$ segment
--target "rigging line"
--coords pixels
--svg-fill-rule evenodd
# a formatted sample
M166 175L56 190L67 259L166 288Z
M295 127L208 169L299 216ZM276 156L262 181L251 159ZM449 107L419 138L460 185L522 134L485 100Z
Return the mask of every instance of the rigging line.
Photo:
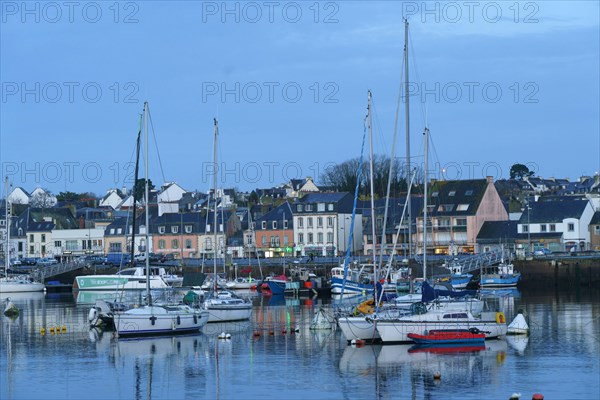
M152 119L149 108L148 106L148 119L150 123L150 126L155 147L159 166L161 175L163 182L166 182L164 171L160 154L154 129ZM145 156L149 157L149 154Z

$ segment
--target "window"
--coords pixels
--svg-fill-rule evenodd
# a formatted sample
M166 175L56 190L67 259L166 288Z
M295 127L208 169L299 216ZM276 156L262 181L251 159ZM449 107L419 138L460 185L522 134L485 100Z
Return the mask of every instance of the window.
M120 235L122 234L122 228L117 228L117 234Z
M313 221L312 217L308 217L307 220L307 224L308 228L312 228L313 226Z
M465 196L472 196L473 194L473 190L468 190L465 192Z
M192 247L192 240L190 239L186 239L185 242L185 248L187 249L191 249Z
M171 226L171 233L175 234L178 233L178 228L180 227L176 226Z
M438 197L439 193L440 192L434 191L436 192L432 192L431 197Z
M275 247L276 245L275 236L270 236L270 245L271 247Z
M323 218L321 217L317 217L317 227L322 228L323 226Z
M325 204L323 203L318 203L317 206L317 211L320 212L324 212L325 210Z
M283 223L283 229L288 229L288 220L284 220Z
M449 196L455 196L456 192L457 191L450 191L449 194Z
M45 254L46 252L46 247L47 246L43 245L42 244L41 249L42 254Z
M29 252L32 254L34 253L34 246L32 245L31 244Z
M547 230L547 225L545 224L541 224L540 227L540 231L542 232L546 232Z
M298 204L297 209L298 212L302 212L303 210L303 206L302 204Z
M299 228L303 228L303 219L304 218L300 217L298 219L298 226Z
M55 247L60 248L62 246L62 242L60 241L55 241L54 244Z
M172 240L171 241L171 248L175 249L179 248L179 243L178 239L174 239Z
M266 229L267 223L266 221L262 221L261 227L262 229Z
M164 239L160 239L158 242L158 245L159 249L165 249L166 243Z
M333 232L328 232L327 235L327 242L329 243L333 243L333 236L334 238Z
M113 235L115 234L115 229L113 228L110 229L110 234Z
M206 226L206 231L208 234L211 230L211 226L212 225L208 224Z
M185 228L185 233L192 233L192 225L186 225Z
M34 242L34 235L32 234L30 234L30 241L29 239L30 242Z
M333 227L333 217L327 217L327 227L329 228Z
M332 203L328 204L328 211L333 211L334 207Z
M46 236L45 234L41 234L41 242L44 243L46 242Z
M266 236L262 236L262 240L261 243L263 247L266 246L267 242L267 238Z
M522 228L522 232L526 233L529 232L529 226L527 225L523 225Z
M568 223L568 230L569 232L573 232L575 230L574 223Z
M466 226L467 224L467 219L465 218L457 218L456 221L456 226Z
M595 227L594 225L594 234L596 235L600 235L600 225L596 225Z
M284 246L288 246L289 244L289 240L287 235L284 235L283 238L283 242Z
M439 206L438 211L441 212L448 212L452 211L453 207L453 205L451 204L443 204Z
M320 231L317 235L317 242L319 243L323 243L323 233L321 232Z
M164 234L165 232L165 227L163 226L159 226L158 229L158 233L160 234Z
M306 206L306 210L307 212L311 212L312 210L312 206L311 204L307 204Z
M550 224L550 232L555 232L556 230L556 225L554 224Z
M78 241L76 240L67 240L66 243L65 250L70 251L80 250L78 248ZM85 241L82 241L82 244L85 244ZM84 248L86 247L81 246Z
M122 244L119 242L115 242L113 243L109 243L109 251L112 252L121 252L122 248Z
M313 243L313 233L308 233L308 243Z
M304 235L303 233L299 233L298 236L298 242L301 244L305 243L304 242Z
M212 250L212 239L210 238L206 238L205 241L205 249L208 250Z
M469 204L458 204L456 212L457 211L467 211L469 207Z
M272 221L272 229L277 229L277 221Z

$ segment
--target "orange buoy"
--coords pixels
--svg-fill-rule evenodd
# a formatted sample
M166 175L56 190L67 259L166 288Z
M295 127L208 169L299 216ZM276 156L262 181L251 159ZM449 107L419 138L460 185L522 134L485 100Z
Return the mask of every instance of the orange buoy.
M354 339L351 341L351 345L358 347L360 347L364 346L365 342L364 340L360 339Z
M543 394L538 393L534 393L536 394L533 394L532 400L543 400L544 398Z
M260 335L259 331L254 331L253 336L255 337L259 337Z

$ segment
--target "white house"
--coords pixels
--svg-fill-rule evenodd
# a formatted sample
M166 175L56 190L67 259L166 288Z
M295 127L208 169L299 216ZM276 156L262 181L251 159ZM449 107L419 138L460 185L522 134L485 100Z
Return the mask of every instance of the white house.
M183 196L187 191L180 186L174 182L168 182L161 186L161 189L157 196L158 208L158 215L160 216L166 213L175 213L179 212L179 202Z
M8 197L9 202L12 204L29 204L29 199L30 201L31 194L24 189L20 187L15 187L11 192Z
M118 208L121 203L122 203L125 196L119 189L109 189L106 194L99 202L99 207L111 207L113 210Z
M54 244L52 251L52 256L63 256L98 255L104 255L104 227L99 228L83 229L73 229L53 230L52 235L52 239Z

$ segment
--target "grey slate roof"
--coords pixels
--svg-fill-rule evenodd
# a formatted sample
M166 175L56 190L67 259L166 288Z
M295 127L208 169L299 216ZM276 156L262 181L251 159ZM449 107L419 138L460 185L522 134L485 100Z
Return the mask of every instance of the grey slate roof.
M524 224L531 223L558 223L567 218L574 218L579 219L582 215L584 210L589 203L588 199L562 197L564 198L555 198L551 200L540 200L536 202L530 202L530 207L529 212L526 207L518 223Z
M478 243L490 243L492 242L497 243L501 241L513 241L517 236L517 221L485 221L482 226L478 234L476 239Z

